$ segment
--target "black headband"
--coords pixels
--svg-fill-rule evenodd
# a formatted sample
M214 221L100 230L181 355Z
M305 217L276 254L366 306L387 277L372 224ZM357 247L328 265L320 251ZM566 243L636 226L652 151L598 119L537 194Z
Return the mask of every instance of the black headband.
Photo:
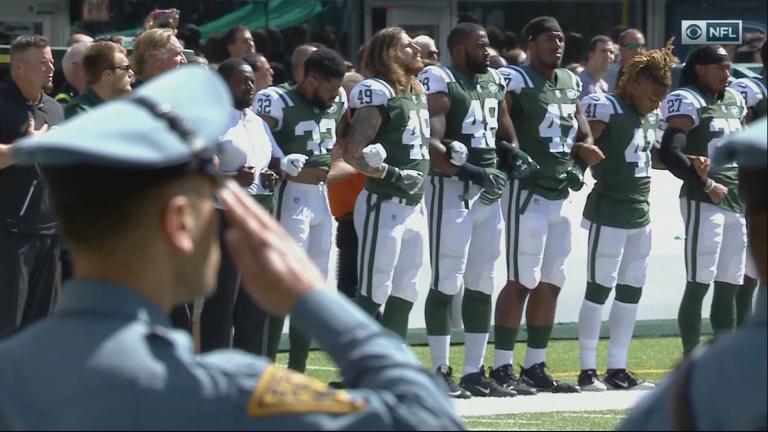
M528 41L535 39L540 34L551 32L557 32L562 33L562 30L558 22L555 18L547 16L543 16L541 17L535 18L526 25L525 32L525 36Z
M721 45L704 45L696 48L692 51L686 62L692 65L698 65L721 64L730 61L726 51Z

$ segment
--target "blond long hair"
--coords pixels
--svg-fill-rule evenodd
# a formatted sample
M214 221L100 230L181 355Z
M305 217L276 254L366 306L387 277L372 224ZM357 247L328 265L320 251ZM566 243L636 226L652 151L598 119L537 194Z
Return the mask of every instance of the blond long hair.
M143 32L135 41L131 61L132 68L136 75L141 79L146 79L147 57L148 53L167 48L174 31L167 28L160 28L158 29L153 29Z
M667 41L665 48L652 50L645 50L638 52L624 68L624 72L615 92L618 96L625 99L628 95L628 91L629 85L641 76L661 85L668 87L671 85L671 68L674 63L675 58L672 52L673 48L674 36Z
M400 34L405 33L404 29L397 27L387 27L377 32L367 43L364 50L360 69L365 77L380 77L389 83L398 95L411 91L418 93L423 93L423 89L417 79L413 76L408 74L402 66L403 60L399 50Z

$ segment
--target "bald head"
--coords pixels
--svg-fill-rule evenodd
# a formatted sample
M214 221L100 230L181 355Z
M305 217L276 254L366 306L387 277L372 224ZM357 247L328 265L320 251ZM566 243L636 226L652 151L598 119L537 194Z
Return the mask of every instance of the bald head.
M436 46L435 40L426 35L420 35L413 39L413 42L419 47L422 59L425 65L433 65L439 63L439 52Z
M75 32L77 33L72 33L69 38L67 44L67 46L71 46L76 44L79 43L84 42L89 44L93 42L93 38L83 33L79 33Z
M298 83L302 81L304 77L304 63L310 55L318 49L314 46L305 44L297 47L294 50L291 57L292 75L294 82Z
M62 68L66 81L81 93L83 92L86 86L86 81L82 66L82 61L87 49L91 44L91 42L78 42L67 49L62 59Z

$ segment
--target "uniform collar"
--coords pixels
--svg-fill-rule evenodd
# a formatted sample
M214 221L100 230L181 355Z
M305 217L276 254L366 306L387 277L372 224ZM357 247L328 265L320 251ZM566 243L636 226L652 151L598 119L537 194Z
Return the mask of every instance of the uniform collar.
M76 98L81 102L90 107L94 107L105 102L89 85L83 93Z
M114 284L84 280L70 280L65 283L62 294L54 312L54 316L73 315L103 315L112 318L123 318L127 321L139 320L151 325L170 327L170 323L167 316L155 305L144 297L125 287Z

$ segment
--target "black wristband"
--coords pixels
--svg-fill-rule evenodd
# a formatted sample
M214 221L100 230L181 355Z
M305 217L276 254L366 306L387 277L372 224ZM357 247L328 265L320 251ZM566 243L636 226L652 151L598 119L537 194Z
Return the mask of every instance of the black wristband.
M485 170L477 166L468 163L464 163L458 170L455 175L462 180L466 180L478 185L483 185L485 177Z

